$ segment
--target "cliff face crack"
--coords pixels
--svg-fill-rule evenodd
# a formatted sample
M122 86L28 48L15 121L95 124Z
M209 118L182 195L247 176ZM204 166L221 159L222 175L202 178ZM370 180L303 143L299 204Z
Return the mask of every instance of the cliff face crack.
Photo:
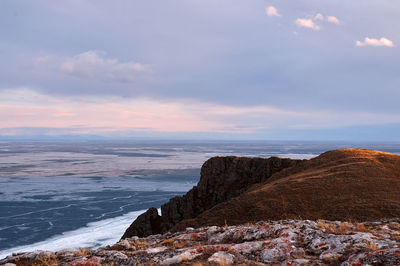
M183 196L175 197L165 204L161 206L161 217L155 208L150 209L136 219L126 231L122 237L123 239L134 236L144 237L150 235L164 233L170 230L181 221L194 218L218 204L225 202L241 194L252 186L266 180L273 174L282 170L293 166L297 164L299 160L284 159L275 157L267 158L250 158L230 156L226 157L214 157L208 160L203 164L199 183Z

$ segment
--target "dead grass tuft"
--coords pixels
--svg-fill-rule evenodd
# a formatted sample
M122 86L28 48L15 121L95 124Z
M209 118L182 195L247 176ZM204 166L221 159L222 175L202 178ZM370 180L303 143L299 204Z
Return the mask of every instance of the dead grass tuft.
M28 259L24 258L18 258L8 261L9 263L13 263L19 266L27 266L31 264Z
M149 247L149 243L147 241L143 241L137 240L139 241L135 241L135 242L131 244L134 245L137 250L142 249L147 249Z
M172 247L175 249L180 249L185 247L186 245L187 244L182 242L176 241L172 244Z
M390 237L391 240L400 241L400 234L391 234Z
M172 243L176 240L172 238L168 238L168 239L163 240L162 244L165 245L172 245Z
M78 250L74 252L74 256L79 257L83 257L91 254L92 252L92 250L87 248L82 248L78 249Z
M45 257L46 256L42 256L40 257L34 261L33 261L31 265L34 266L55 266L60 264L60 260L55 256Z
M389 228L393 230L400 230L400 224L395 222L390 222L388 225Z
M224 221L224 226L223 227L225 230L228 229L229 226L228 225L226 219Z
M373 231L372 227L368 226L365 226L365 225L361 223L357 223L356 226L356 230L360 232L369 232Z
M13 263L19 266L52 266L59 265L61 262L58 257L54 256L56 255L50 256L40 256L39 254L39 257L33 261L33 262L25 258L17 258L13 260L9 261L9 263Z
M378 249L378 248L375 242L371 241L367 244L368 245L366 246L369 250L374 251Z
M341 235L349 234L352 230L353 229L353 225L347 222L341 222L338 224L328 223L318 219L317 226L323 229L327 232L332 234Z

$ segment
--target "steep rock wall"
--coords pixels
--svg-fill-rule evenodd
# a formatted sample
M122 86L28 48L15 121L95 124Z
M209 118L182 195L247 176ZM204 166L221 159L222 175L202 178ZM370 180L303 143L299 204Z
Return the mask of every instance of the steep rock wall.
M126 231L122 237L125 238L136 236L142 237L166 232L180 222L186 219L194 218L200 214L216 205L238 196L255 184L263 183L265 181L275 173L298 164L301 160L296 160L273 157L267 159L263 158L251 158L230 156L228 157L214 157L208 160L203 164L199 183L183 196L179 196L172 199L161 207L161 216L159 216L155 208L150 209L136 219Z

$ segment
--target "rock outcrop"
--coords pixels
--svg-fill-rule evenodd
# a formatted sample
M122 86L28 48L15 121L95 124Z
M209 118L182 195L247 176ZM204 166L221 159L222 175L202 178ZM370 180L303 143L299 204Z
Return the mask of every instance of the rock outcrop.
M197 186L190 190L186 195L172 199L161 207L162 216L156 216L155 211L147 212L138 218L125 233L123 238L136 235L141 237L154 234L183 230L187 227L198 227L210 225L234 225L268 219L278 220L283 219L306 219L349 220L364 221L400 217L400 156L382 152L360 149L343 149L327 152L310 160L295 160L272 157L268 159L256 158L226 157L217 157L209 159L202 167L201 178ZM150 226L144 221L156 221Z
M276 173L300 163L302 160L296 160L273 157L267 159L261 158L250 158L230 156L228 157L214 157L206 161L202 167L200 180L197 186L193 187L186 195L173 198L167 203L161 206L161 216L157 215L157 210L153 208L138 217L126 231L122 237L123 238L134 236L144 237L153 234L165 233L181 221L193 218L217 205L233 198L241 194L252 186L256 184L262 183Z
M146 212L139 216L137 218L131 225L128 230L129 230L129 234L132 236L144 236L158 234L161 232L161 226L162 222L161 220L161 216L158 215L158 210L155 208L151 208L146 211Z
M181 230L187 227L198 227L208 225L240 224L268 219L274 220L289 219L307 219L314 220L318 219L335 220L369 221L379 219L400 217L400 155L361 149L343 149L328 152L277 173L259 185L251 188L240 195L205 211L193 219L186 219L175 226L172 230Z

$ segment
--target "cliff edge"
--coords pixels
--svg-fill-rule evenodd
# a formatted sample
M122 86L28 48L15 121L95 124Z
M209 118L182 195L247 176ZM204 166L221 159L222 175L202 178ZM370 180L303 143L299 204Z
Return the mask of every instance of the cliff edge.
M150 235L164 233L168 231L180 222L184 220L194 218L206 211L217 205L240 195L254 185L264 182L274 174L284 169L289 168L301 162L301 160L296 160L273 157L267 159L263 158L248 158L242 157L230 156L228 157L214 157L206 161L201 168L201 175L200 180L197 185L184 195L173 198L167 203L161 206L161 217L158 213L156 208L151 208L136 219L126 231L122 237L122 239L134 236L144 237Z

